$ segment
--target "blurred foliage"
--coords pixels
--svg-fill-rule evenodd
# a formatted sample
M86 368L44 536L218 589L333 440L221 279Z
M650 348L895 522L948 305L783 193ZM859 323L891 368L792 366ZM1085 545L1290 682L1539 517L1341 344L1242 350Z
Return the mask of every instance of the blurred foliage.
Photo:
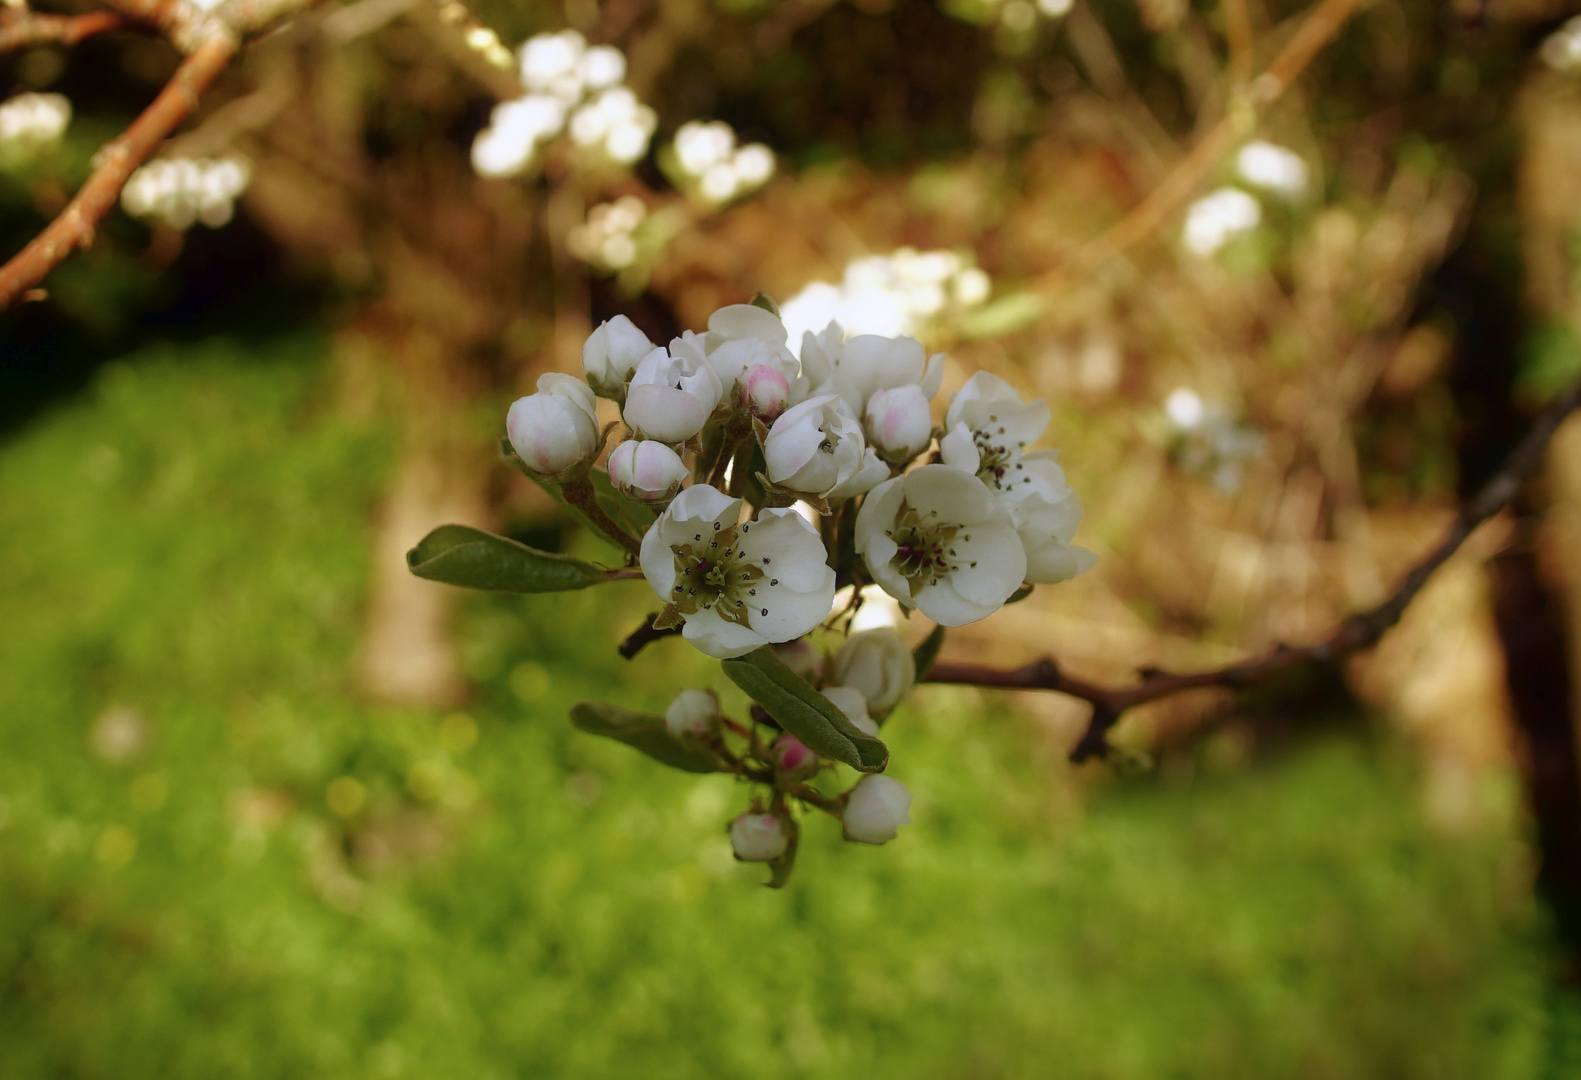
M667 641L624 663L609 644L645 610L640 585L532 598L475 597L464 606L458 640L477 694L466 712L367 705L345 685L366 581L370 507L391 464L391 432L336 407L337 383L314 338L154 349L106 367L86 395L33 424L0 451L0 626L0 1037L3 1076L919 1076L1534 1077L1550 1043L1541 934L1528 895L1523 847L1501 826L1449 841L1423 824L1408 758L1357 734L1311 740L1255 773L1209 747L1193 779L1126 781L1076 811L1057 745L974 693L933 687L897 716L890 739L918 796L916 823L882 851L839 842L831 829L807 830L809 872L777 895L732 861L719 824L735 801L730 780L683 777L565 723L569 703L593 692L660 709L676 679L723 682L703 657Z

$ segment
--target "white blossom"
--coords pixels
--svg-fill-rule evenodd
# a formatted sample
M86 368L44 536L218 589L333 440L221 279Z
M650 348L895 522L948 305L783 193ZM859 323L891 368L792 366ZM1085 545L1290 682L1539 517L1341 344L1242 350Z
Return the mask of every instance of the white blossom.
M716 732L719 726L720 708L717 696L713 690L705 688L689 688L681 690L665 711L666 727L671 736L678 739L687 736L705 738Z
M624 315L617 316L600 324L590 335L583 346L582 359L585 376L595 392L603 396L617 398L624 395L625 388L639 363L655 349L654 343Z
M1263 210L1254 197L1237 188L1225 186L1194 202L1188 209L1183 232L1183 243L1189 252L1206 258L1217 252L1236 236L1255 228L1261 220Z
M878 390L912 386L920 387L926 401L936 395L943 378L944 353L927 356L920 342L908 336L890 337L866 334L845 339L839 323L832 323L819 334L804 332L801 356L802 366L816 393L838 393L858 416L863 414L872 395Z
M820 691L825 698L835 705L851 724L858 730L875 738L880 734L878 724L869 716L867 699L858 688L837 685L825 687Z
M786 346L787 332L782 322L771 312L751 304L736 304L719 309L709 318L709 328L706 334L689 338L690 347L700 348L724 385L743 389L745 380L754 369L766 366L778 371L786 379L787 389L800 385L801 364Z
M870 711L882 715L892 709L909 694L914 684L916 673L915 663L910 649L896 631L886 627L852 634L832 659L832 678L841 686L854 688L863 694Z
M1544 63L1554 70L1570 74L1581 71L1581 15L1569 20L1547 38L1540 47L1539 54Z
M932 441L933 422L927 395L919 385L906 385L875 391L868 400L865 417L865 430L869 443L887 460L897 463L907 461L924 451Z
M537 393L520 398L510 406L506 420L508 437L516 453L531 470L547 476L557 475L597 454L601 442L593 392L583 381L561 373L548 373L537 378Z
M940 625L959 626L992 615L1024 581L1027 568L1026 553L1006 509L984 483L962 470L946 465L927 465L877 486L865 499L857 517L855 543L874 581L907 607L915 607Z
M578 64L578 73L584 85L590 89L602 89L620 84L625 77L627 66L625 57L617 48L607 45L590 47L582 56Z
M992 288L989 277L953 251L921 251L905 247L886 255L866 256L847 263L841 283L813 281L781 304L781 313L798 348L806 331L817 331L835 320L849 332L891 336L915 333L932 324L956 321L987 300Z
M1291 150L1266 141L1256 140L1243 146L1237 156L1237 171L1246 183L1290 198L1301 196L1307 189L1309 171L1305 161Z
M828 394L806 400L786 410L773 424L764 443L763 449L769 481L784 489L823 497L852 479L863 467L866 448L860 425L842 400L837 395Z
M729 827L729 835L735 859L746 862L767 862L778 858L784 854L788 845L789 837L780 818L771 814L747 813L736 818Z
M674 169L680 174L673 177L681 187L705 202L716 206L749 193L767 182L775 168L774 154L766 145L755 143L738 147L735 131L723 121L689 121L677 130L673 145Z
M0 166L30 161L46 148L60 142L71 119L72 111L69 99L57 93L21 93L0 104Z
M1004 495L1027 556L1026 582L1036 584L1052 584L1068 580L1084 572L1097 562L1096 554L1071 544L1083 513L1082 504L1067 483L1055 451L1040 451L1026 455L1022 460L1018 483Z
M834 591L835 572L826 565L826 552L817 531L790 508L766 508L755 520L738 524L742 503L705 484L695 484L680 493L643 537L640 554L641 569L652 588L672 614L683 619L683 636L703 652L722 659L742 655L765 644L791 641L811 631L826 616Z
M586 221L573 226L567 231L566 246L572 254L594 266L609 271L622 270L636 263L639 252L637 230L647 216L647 205L636 195L625 195L611 202L596 205L589 210Z
M627 424L642 437L669 443L680 443L700 431L720 401L723 390L719 379L707 362L672 353L661 347L653 350L638 363L628 387L623 416Z
M568 93L570 87L574 86L579 96L582 84L576 68L587 50L586 39L576 30L567 30L556 33L542 33L529 38L519 50L522 83L531 90L556 92L557 96Z
M612 483L617 490L643 501L661 501L674 497L689 473L681 457L667 444L652 440L629 439L616 446L608 459L608 472Z
M909 811L913 798L909 790L900 782L884 775L869 775L863 777L850 791L843 816L845 839L872 844L881 844L896 837L900 826L910 823Z
M172 228L184 230L199 222L215 229L231 221L234 200L245 190L251 180L251 166L243 159L230 157L214 159L159 159L145 164L129 177L121 196L123 208L134 217L158 219Z
M946 412L945 425L946 435L939 446L945 463L972 473L995 491L1006 491L1015 484L1021 471L1021 459L1026 447L1043 434L1049 424L1050 410L1045 400L1038 399L1026 404L1008 382L988 372L978 372L972 376L955 396Z

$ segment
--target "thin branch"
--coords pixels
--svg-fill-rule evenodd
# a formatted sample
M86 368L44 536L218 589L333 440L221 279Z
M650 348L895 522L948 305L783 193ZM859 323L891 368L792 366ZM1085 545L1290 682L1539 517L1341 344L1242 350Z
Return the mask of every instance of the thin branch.
M58 44L71 46L91 36L121 28L126 22L120 15L112 12L95 12L79 15L60 15L35 13L25 7L0 13L0 54L43 44Z
M1280 645L1260 656L1211 671L1177 674L1147 668L1136 685L1124 688L1103 686L1064 674L1053 659L1046 657L1019 669L1003 670L967 663L935 662L924 681L1013 689L1052 690L1087 702L1094 708L1086 730L1069 755L1077 763L1108 752L1107 735L1128 709L1184 691L1210 687L1239 688L1268 679L1271 675L1304 665L1333 664L1375 644L1396 623L1433 573L1459 549L1474 530L1507 506L1539 464L1552 437L1567 416L1581 406L1581 382L1545 411L1495 474L1474 497L1463 503L1444 539L1404 576L1393 595L1376 606L1348 617L1321 643L1305 646Z
M232 34L214 34L187 57L158 96L124 133L99 151L95 170L62 213L44 231L0 269L0 311L12 304L19 295L38 283L74 250L91 246L99 223L114 205L128 177L182 120L194 112L201 94L226 67L239 48L239 40Z
M648 644L667 637L679 635L682 631L680 625L662 629L655 629L653 623L661 614L657 612L645 619L643 623L625 639L618 648L619 655L628 660L632 659Z

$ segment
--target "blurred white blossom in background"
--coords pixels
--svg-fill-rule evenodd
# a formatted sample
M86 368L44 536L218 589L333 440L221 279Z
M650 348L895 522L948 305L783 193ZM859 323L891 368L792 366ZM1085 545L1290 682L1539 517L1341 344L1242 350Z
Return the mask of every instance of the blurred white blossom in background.
M803 331L819 332L831 321L838 322L847 334L913 335L932 322L951 319L985 303L992 289L988 275L953 252L942 250L919 252L911 248L901 248L889 255L856 259L847 265L841 285L814 281L782 304L781 311L793 352L799 349Z
M62 95L51 93L22 93L0 104L0 168L29 163L45 150L59 143L71 119L72 111L69 100Z
M771 178L776 166L773 152L765 144L753 143L738 146L736 132L723 121L689 121L677 130L667 164L673 180L689 195L711 206L718 206L757 190Z
M1197 392L1188 388L1176 388L1165 400L1164 411L1172 431L1174 443L1172 450L1176 462L1186 471L1205 478L1218 490L1227 494L1238 489L1242 481L1245 463L1261 451L1264 441L1263 433L1253 426L1239 422L1228 408L1218 403L1204 401Z
M141 167L128 179L120 197L127 214L146 220L156 220L175 229L184 230L198 222L215 229L228 223L234 214L234 201L247 187L251 178L251 164L237 157L195 159L179 158L154 160Z
M1567 22L1545 40L1540 49L1541 58L1552 69L1569 74L1581 73L1581 15Z
M477 135L472 148L472 165L481 176L495 178L522 175L540 164L542 148L568 128L574 146L594 160L628 166L645 155L657 120L656 113L623 84L627 62L618 49L607 45L589 47L580 32L568 30L532 36L519 50L519 76L526 94L496 106L487 127Z
M1250 185L1273 193L1292 198L1298 197L1306 192L1309 181L1309 172L1306 162L1293 151L1269 142L1259 140L1246 144L1237 155L1237 170L1242 180Z
M634 263L639 252L634 234L647 215L647 207L639 197L628 195L613 202L598 205L589 210L586 222L573 227L567 235L567 248L572 255L596 267L611 271L622 270Z
M1206 257L1214 255L1232 239L1255 228L1262 220L1262 209L1256 198L1235 187L1223 187L1196 201L1188 208L1183 233L1183 242L1188 251L1197 256Z

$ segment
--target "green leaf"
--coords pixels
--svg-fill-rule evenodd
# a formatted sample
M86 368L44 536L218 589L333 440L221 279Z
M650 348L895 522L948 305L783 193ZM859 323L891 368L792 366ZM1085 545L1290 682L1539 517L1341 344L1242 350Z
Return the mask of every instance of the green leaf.
M964 319L961 325L961 335L969 339L992 338L1012 333L1030 324L1040 317L1046 308L1046 302L1040 295L1030 292L1019 292L1004 296L975 311Z
M580 702L571 707L570 718L573 726L584 732L616 740L632 747L665 765L690 773L712 773L721 771L721 763L718 757L705 749L683 743L670 734L663 717L629 710L614 705L594 702Z
M769 312L777 317L781 315L779 306L769 295L760 291L753 296L750 302L751 306L760 308Z
M722 667L728 677L769 713L784 729L814 751L865 773L881 772L887 766L888 750L883 742L856 729L838 708L786 665L769 645L741 657L722 661Z
M943 625L936 625L926 638L913 650L913 654L916 682L923 682L937 658L945 639L946 629Z
M497 592L540 593L580 589L612 579L611 571L569 556L539 551L510 539L466 526L451 524L434 529L407 554L408 567L415 576L463 587Z

